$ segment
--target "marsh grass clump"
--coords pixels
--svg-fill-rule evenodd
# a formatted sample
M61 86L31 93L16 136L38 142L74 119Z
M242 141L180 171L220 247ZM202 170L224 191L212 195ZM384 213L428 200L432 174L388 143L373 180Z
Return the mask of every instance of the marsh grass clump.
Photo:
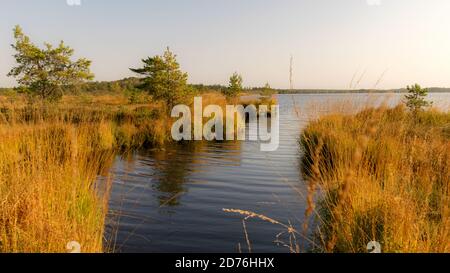
M76 241L80 243L82 252L103 252L104 226L107 210L109 182L101 185L96 183L98 175L110 167L116 156L148 146L157 146L164 145L168 138L167 118L159 111L157 105L137 106L115 106L100 104L93 106L73 103L67 104L52 104L46 103L31 105L26 104L17 106L5 104L0 107L0 252L45 252L66 252L67 242Z
M102 252L103 223L106 210L106 196L98 196L94 185L97 175L113 158L109 129L102 124L77 127L62 123L53 124L27 125L15 125L13 129L3 124L0 128L0 212L0 252L66 252L65 246L70 241L77 241L82 244L84 252Z
M167 114L165 102L154 101L146 104L130 104L127 96L115 94L64 96L59 103L38 100L31 102L23 94L19 94L13 104L8 98L0 96L0 252L65 252L67 242L78 241L82 247L82 252L104 252L104 225L107 212L108 191L109 185L97 185L97 176L109 168L117 155L126 155L141 148L161 147L172 142L170 131L173 121ZM227 100L223 95L217 92L202 93L205 105L214 104L225 107Z
M367 252L366 247L368 242L377 241L381 243L383 252L450 252L450 230L450 137L449 132L450 114L433 110L413 112L407 111L402 105L392 109L384 108L369 108L355 115L336 114L323 117L309 124L301 137L301 146L304 153L303 162L303 172L309 186L309 206L306 217L314 216L319 224L315 233L316 247L315 251L326 252ZM312 202L316 198L320 199L318 203Z
M149 104L129 105L126 97L118 95L89 96L89 100L78 96L64 96L59 104L46 101L37 101L32 104L21 95L14 104L0 97L0 252L20 252L31 253L66 252L66 243L74 241L81 243L81 252L99 252L108 251L104 247L104 229L108 206L109 183L100 184L96 183L98 175L109 169L116 156L128 154L142 148L161 147L173 141L170 132L173 120L168 116L163 102L153 102ZM225 97L218 93L203 94L206 104L216 104L225 107L227 102Z

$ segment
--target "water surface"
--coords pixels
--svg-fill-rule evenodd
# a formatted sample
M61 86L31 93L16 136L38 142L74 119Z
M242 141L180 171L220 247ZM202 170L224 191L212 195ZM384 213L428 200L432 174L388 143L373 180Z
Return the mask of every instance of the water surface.
M256 212L301 229L305 207L305 186L299 170L300 154L298 146L298 138L302 129L312 117L326 113L331 109L350 110L355 106L363 107L369 101L376 104L386 103L395 106L401 99L402 95L360 94L310 94L306 95L280 95L280 148L275 152L260 152L260 143L247 141L241 142L203 142L185 146L174 145L164 150L141 151L126 159L118 158L111 171L113 181L106 237L113 241L116 252L156 252L160 253L181 252L234 252L247 251L242 222L243 216L224 212L223 209L238 209ZM277 234L283 231L282 227L256 219L246 221L253 252L289 252L289 249L275 242ZM450 103L450 93L436 93L429 96L436 106L448 110Z

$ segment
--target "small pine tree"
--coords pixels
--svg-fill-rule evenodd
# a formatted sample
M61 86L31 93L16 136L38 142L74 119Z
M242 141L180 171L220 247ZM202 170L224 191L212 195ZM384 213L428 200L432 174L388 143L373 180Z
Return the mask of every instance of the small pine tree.
M130 69L131 71L144 76L143 83L137 88L147 91L155 100L164 101L169 111L177 104L183 102L188 94L190 93L190 89L187 84L188 75L180 70L180 66L176 59L176 55L171 52L168 47L162 56L156 56L141 60L144 64L143 68L134 69Z
M406 100L406 105L410 110L411 112L416 113L421 111L426 107L432 106L432 102L426 101L425 98L428 94L428 90L426 89L421 88L420 84L415 84L415 85L407 87L408 93L409 94L405 96Z
M30 38L24 34L19 25L14 28L14 36L16 43L12 46L16 53L14 57L18 65L8 73L8 76L16 77L21 89L33 96L37 96L42 99L52 101L59 100L62 96L65 88L78 84L84 81L93 79L93 75L90 71L91 61L83 58L76 61L71 60L74 50L67 46L61 41L58 47L54 47L50 44L46 43L44 48L42 49L31 43Z
M266 83L261 93L262 96L270 97L274 94L274 90L271 87L269 83Z
M243 89L242 85L243 83L243 77L236 72L230 77L228 88L222 90L222 93L228 98L235 98L241 93Z

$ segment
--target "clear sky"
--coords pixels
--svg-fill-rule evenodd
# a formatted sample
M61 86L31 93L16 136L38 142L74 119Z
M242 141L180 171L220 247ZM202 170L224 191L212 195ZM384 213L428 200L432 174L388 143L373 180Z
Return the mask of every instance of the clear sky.
M96 76L96 80L112 80L134 75L127 68L139 66L142 58L162 53L167 45L178 55L182 69L189 73L190 83L226 84L229 76L235 71L242 73L246 86L260 86L268 82L275 88L287 88L289 84L289 56L294 55L294 84L296 88L348 88L354 77L353 85L359 88L373 88L381 77L378 88L398 88L417 82L425 86L450 87L450 0L177 0L81 0L81 6L71 6L66 3L75 0L0 0L0 86L13 86L15 81L5 76L14 63L10 46L12 42L12 28L18 23L37 44L47 41L53 43L63 40L76 50L76 55L86 57L93 61L92 69Z

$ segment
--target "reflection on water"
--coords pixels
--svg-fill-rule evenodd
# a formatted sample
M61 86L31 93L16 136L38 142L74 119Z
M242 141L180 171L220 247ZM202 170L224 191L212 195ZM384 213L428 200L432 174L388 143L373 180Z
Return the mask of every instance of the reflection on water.
M299 160L300 154L297 142L302 127L306 125L309 119L331 110L348 111L353 110L355 105L364 106L369 97L371 103L396 105L401 99L401 95L333 94L321 95L279 95L280 111L280 148L275 152L261 152L259 142L197 142L186 145L174 145L163 150L142 151L126 158L118 158L110 172L114 181L111 194L106 238L115 243L111 247L120 252L236 252L240 243L245 250L245 240L240 216L224 213L223 208L248 210L268 216L284 223L291 223L300 230L303 219L305 204L305 189L299 170ZM247 227L254 252L289 252L287 248L274 243L277 234L283 231L280 227L256 219L248 220ZM432 94L431 98L439 108L449 109L450 94ZM343 101L348 103L336 106L336 102Z
M163 150L157 150L150 152L142 152L140 156L152 158L152 163L147 165L153 170L152 180L157 182L153 185L159 194L158 198L160 206L174 206L179 205L179 198L187 189L183 185L187 178L194 173L202 172L202 167L212 158L205 156L204 151L218 151L225 150L228 152L224 155L219 153L213 155L214 159L230 166L238 166L239 162L238 155L240 144L235 142L226 143L198 142L174 145Z

